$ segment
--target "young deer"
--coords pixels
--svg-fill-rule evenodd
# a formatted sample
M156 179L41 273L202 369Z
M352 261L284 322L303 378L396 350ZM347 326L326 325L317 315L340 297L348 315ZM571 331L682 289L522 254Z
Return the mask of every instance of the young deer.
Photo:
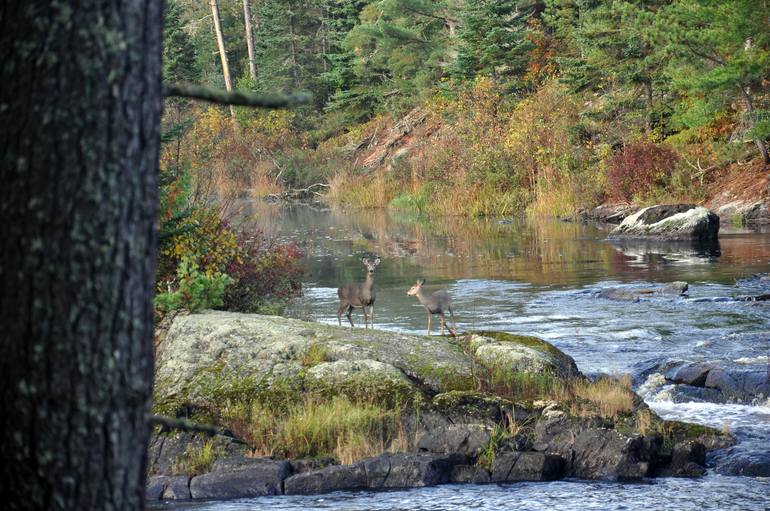
M366 258L361 259L362 263L367 267L367 276L365 282L361 283L352 283L346 284L338 288L338 294L340 301L340 305L337 314L339 324L341 327L341 318L343 311L347 310L346 316L353 327L354 325L351 317L354 307L362 307L365 321L365 329L371 324L373 329L373 317L374 319L373 307L375 300L374 277L374 273L376 266L380 264L381 260L378 256L373 262ZM367 317L367 306L370 310L370 314Z
M451 335L456 335L456 324L451 305L451 296L445 291L441 290L425 296L422 289L425 279L417 279L416 284L407 291L407 295L416 297L424 307L428 313L428 335L430 335L433 314L439 314L441 322L441 333L443 336L445 324ZM445 311L449 311L453 324L454 330L446 324Z

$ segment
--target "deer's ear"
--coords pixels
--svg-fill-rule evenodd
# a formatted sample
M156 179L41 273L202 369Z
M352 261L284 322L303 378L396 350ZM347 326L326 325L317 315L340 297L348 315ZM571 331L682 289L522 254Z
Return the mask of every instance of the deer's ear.
M376 266L380 264L381 260L379 257L377 257L374 262L375 267Z
M361 261L363 264L368 264L369 262L367 257L363 257L362 256Z
M417 283L420 285L424 285L426 281L425 279L418 279Z

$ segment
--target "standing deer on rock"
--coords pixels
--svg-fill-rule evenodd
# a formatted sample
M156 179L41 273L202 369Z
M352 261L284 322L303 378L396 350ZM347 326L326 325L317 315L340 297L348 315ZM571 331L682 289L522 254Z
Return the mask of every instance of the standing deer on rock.
M365 282L361 283L352 283L346 284L338 288L338 294L340 301L340 305L337 314L339 324L341 327L341 317L343 312L347 309L346 315L352 328L354 325L351 317L354 307L362 307L365 321L365 328L369 328L369 324L373 325L374 316L373 307L375 301L374 274L375 268L380 264L381 260L378 256L373 262L364 256L361 260L367 269L367 276ZM367 316L367 306L371 313Z
M417 279L416 284L407 291L407 295L416 297L426 310L428 314L428 329L427 334L430 335L433 314L439 314L441 323L441 335L443 335L445 326L451 335L456 336L456 324L451 305L451 296L445 291L441 290L428 295L424 294L422 287L426 279ZM454 330L446 324L445 311L449 311Z

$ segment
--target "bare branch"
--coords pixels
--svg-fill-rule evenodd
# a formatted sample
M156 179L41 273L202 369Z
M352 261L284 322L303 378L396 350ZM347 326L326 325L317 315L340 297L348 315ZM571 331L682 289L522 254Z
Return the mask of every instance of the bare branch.
M218 104L264 108L284 108L306 103L311 100L311 96L307 94L284 95L278 94L259 94L237 90L231 92L200 85L188 83L173 83L164 85L163 92L164 97L184 97Z

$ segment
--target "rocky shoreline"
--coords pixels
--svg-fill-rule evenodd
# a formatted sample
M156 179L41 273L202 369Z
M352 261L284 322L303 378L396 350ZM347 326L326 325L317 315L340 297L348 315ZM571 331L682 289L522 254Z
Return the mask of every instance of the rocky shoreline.
M566 478L626 481L665 476L696 477L705 473L706 452L734 444L732 435L701 426L660 420L624 382L605 380L593 382L582 376L570 357L541 339L496 333L465 334L459 338L415 336L383 331L342 328L276 317L211 312L177 317L157 345L156 406L159 412L216 424L220 433L210 438L202 434L158 429L154 434L149 453L148 500L225 499L266 495L322 493L339 490L406 488L452 483L497 483L521 481L548 481ZM301 395L346 396L368 402L389 403L398 413L399 436L389 436L376 455L360 456L345 464L331 455L294 459L279 452L265 455L238 432L242 425L217 408L223 401L239 404L242 400L264 399L280 381L294 384ZM206 451L216 453L195 466L179 462L191 452Z

